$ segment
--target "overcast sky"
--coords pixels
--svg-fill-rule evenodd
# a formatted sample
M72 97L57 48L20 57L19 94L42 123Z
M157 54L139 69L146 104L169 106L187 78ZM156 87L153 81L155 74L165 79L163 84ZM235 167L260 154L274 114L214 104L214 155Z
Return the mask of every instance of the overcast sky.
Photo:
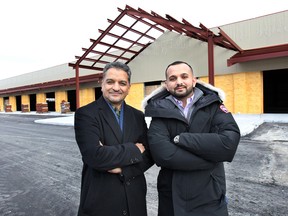
M126 4L136 9L139 7L149 12L153 11L163 16L167 13L180 21L184 18L197 27L201 23L210 28L269 14L286 10L288 9L288 0L209 0L205 1L187 0L124 0L55 0L0 0L0 21L1 25L0 42L0 79L4 79L10 77L51 67L61 64L74 61L76 55L83 55L82 47L88 48L91 45L90 38L97 39L99 35L98 29L105 30L108 26L107 18L114 19L119 15L117 8L124 9Z

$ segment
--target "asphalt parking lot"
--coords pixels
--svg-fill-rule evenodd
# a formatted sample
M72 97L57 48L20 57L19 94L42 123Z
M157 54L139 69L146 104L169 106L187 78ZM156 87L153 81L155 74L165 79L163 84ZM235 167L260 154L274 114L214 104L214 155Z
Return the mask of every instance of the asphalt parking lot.
M75 216L77 212L80 190L80 183L82 163L80 154L75 140L73 127L39 124L34 123L34 119L48 118L44 116L24 115L4 115L0 114L0 216ZM288 205L288 140L287 135L288 123L263 123L256 131L242 138L237 152L233 162L225 164L227 177L227 193L229 200L230 216L250 216L254 215L265 216L280 216L287 215ZM146 173L148 189L147 199L149 216L157 216L157 200L156 181L158 168L154 166Z

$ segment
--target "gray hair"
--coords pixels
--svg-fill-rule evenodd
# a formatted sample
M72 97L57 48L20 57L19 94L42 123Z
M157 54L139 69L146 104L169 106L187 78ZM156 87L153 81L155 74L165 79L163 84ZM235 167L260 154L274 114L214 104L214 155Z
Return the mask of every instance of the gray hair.
M103 70L103 77L105 77L107 71L112 68L120 69L126 72L128 76L128 80L130 84L131 74L132 74L130 69L129 66L121 62L112 62L107 64L106 65Z

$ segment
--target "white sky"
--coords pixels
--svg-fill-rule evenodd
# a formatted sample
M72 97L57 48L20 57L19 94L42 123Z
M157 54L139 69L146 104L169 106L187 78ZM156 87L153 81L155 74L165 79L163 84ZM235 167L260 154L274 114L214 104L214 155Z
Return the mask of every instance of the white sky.
M139 7L149 12L153 11L163 16L167 13L180 21L184 18L197 27L201 23L210 28L248 19L281 11L288 10L288 0L206 0L175 0L102 0L23 0L0 0L0 26L1 30L0 37L0 79L4 79L10 77L51 67L61 64L74 61L76 55L83 55L82 47L87 48L91 45L90 38L97 39L99 35L98 29L105 30L108 26L107 18L114 20L119 14L117 7L124 9L126 4L136 9Z

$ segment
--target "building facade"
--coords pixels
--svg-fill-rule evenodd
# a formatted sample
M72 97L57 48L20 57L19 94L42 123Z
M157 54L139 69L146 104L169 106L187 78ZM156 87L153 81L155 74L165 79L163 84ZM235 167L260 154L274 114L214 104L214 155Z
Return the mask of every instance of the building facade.
M278 13L230 24L219 27L224 31L243 49L247 51L268 47L284 47L282 51L268 56L264 54L260 58L245 60L245 56L237 62L237 53L238 52L214 45L214 56L215 86L224 90L226 96L225 105L232 113L251 114L274 113L288 113L288 102L287 98L288 90L286 83L288 79L288 45L288 10ZM141 103L145 96L162 84L165 78L164 72L168 64L177 60L185 61L191 64L198 78L209 83L208 72L208 43L173 31L165 31L152 43L131 60L128 64L132 71L131 90L126 99L127 103L141 110ZM42 112L72 112L76 110L76 84L75 71L68 63L6 79L0 81L0 111L12 112L16 111L29 112L33 111ZM101 71L95 71L87 69L79 69L79 92L80 106L88 104L101 96ZM217 32L219 28L213 28L212 31Z

